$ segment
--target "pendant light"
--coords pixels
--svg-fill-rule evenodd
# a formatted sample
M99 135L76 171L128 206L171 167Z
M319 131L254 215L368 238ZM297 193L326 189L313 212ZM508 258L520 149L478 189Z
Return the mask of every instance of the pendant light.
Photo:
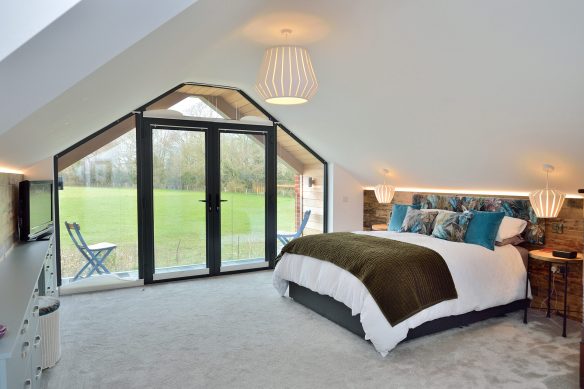
M554 189L549 189L549 173L554 172L554 167L548 164L544 164L543 169L546 173L546 188L534 191L529 194L529 198L532 206L538 218L553 218L557 217L563 204L566 194Z
M280 31L285 37L286 44L266 49L256 84L256 89L261 96L267 103L285 105L293 105L305 103L314 96L318 88L318 84L310 56L306 48L287 44L288 36L293 32L289 29L284 29Z
M381 204L389 204L392 200L394 196L395 192L395 187L391 185L386 184L385 177L388 175L389 171L388 169L383 169L384 175L384 183L375 187L374 190L377 200Z

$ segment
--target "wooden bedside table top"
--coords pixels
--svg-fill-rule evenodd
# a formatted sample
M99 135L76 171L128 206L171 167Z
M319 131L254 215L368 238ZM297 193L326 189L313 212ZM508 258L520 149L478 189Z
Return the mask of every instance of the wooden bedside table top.
M544 250L533 250L529 252L529 257L543 261L560 263L565 262L577 262L583 260L583 253L578 253L576 258L570 259L566 258L556 257L552 255L552 250L542 249Z
M372 226L372 230L375 231L387 231L388 227L388 225L386 224L373 224Z

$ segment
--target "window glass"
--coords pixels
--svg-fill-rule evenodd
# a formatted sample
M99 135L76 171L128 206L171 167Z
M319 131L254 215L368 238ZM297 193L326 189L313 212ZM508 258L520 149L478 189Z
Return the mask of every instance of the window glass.
M113 282L138 278L137 202L136 139L136 133L133 116L59 159L59 175L63 182L63 188L59 193L61 268L63 285L104 276ZM95 257L86 258L87 246ZM68 222L73 228L66 228Z
M245 120L248 118L268 119L265 114L239 92L229 88L223 88L194 85L184 85L184 86L151 104L145 109L150 110L171 109L179 112L186 116L194 117L215 118L220 118L236 120Z
M277 214L277 225L280 246L292 235L303 235L324 233L323 217L324 213L324 164L315 157L283 129L278 126L277 135L277 189L278 193Z

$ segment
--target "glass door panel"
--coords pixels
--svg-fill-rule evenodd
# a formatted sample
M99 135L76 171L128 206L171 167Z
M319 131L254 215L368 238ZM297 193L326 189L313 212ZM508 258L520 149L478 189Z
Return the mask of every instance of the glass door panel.
M154 244L154 280L204 274L208 274L207 251L207 229L206 178L205 169L206 165L205 130L153 128L152 135Z
M219 136L220 162L220 249L221 271L229 271L239 269L267 266L266 258L266 136L262 133L250 133L221 131Z

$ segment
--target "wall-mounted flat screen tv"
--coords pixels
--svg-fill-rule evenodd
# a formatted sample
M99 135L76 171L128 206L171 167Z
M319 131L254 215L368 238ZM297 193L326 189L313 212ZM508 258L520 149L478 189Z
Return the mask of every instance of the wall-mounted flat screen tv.
M39 240L53 233L53 185L52 181L22 181L19 185L19 233L21 241Z

